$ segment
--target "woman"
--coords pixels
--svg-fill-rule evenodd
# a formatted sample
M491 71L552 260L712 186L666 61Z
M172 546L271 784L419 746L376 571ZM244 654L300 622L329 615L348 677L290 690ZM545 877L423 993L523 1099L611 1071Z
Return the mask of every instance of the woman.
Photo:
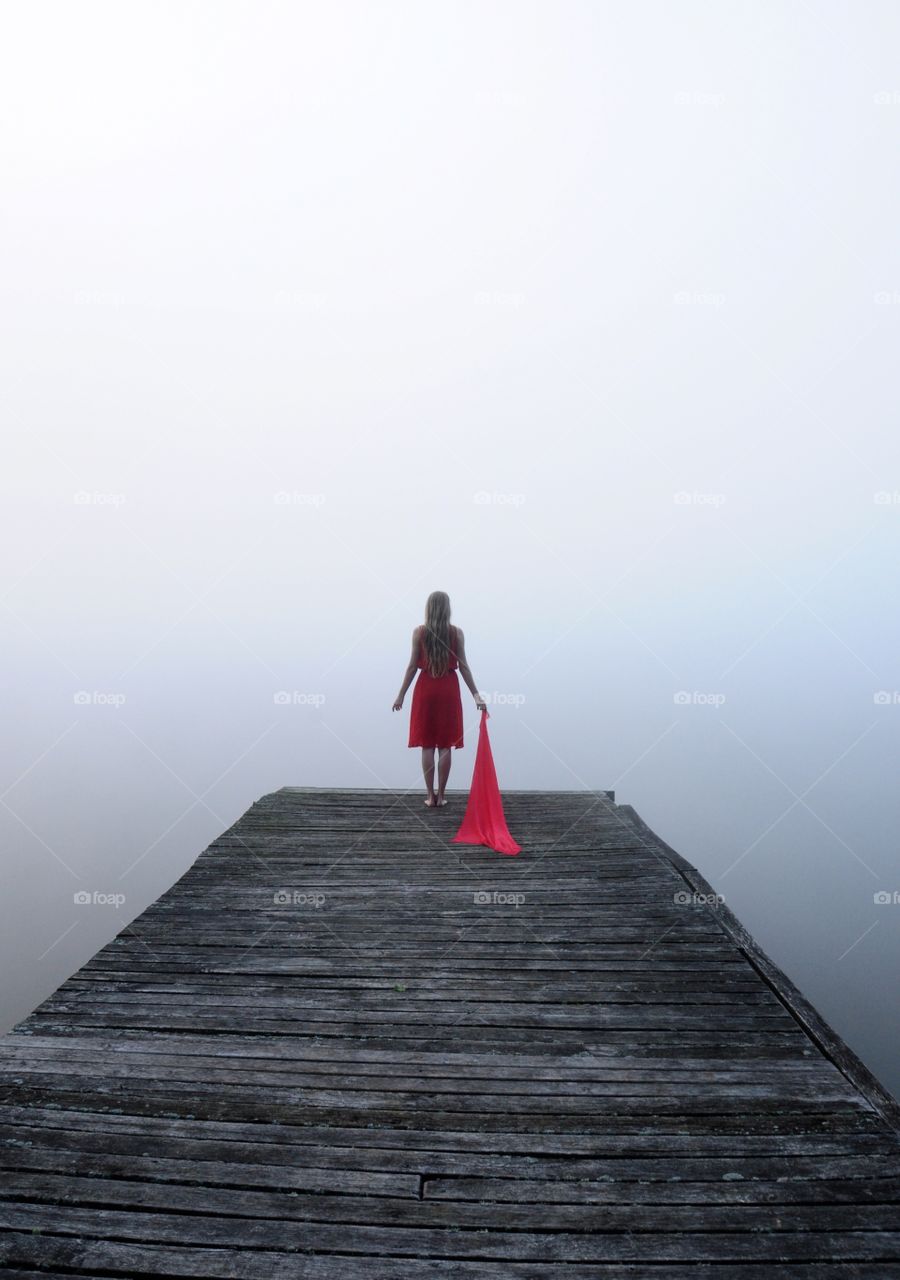
M485 710L466 659L462 629L450 624L450 600L446 592L434 591L427 598L424 624L413 629L411 654L400 691L393 705L393 711L401 710L404 697L418 669L422 671L414 687L410 722L409 747L422 747L422 765L426 787L425 807L439 807L447 804L444 794L451 766L451 748L463 748L463 718L457 667L474 697L478 710ZM438 752L438 790L434 792L435 748Z

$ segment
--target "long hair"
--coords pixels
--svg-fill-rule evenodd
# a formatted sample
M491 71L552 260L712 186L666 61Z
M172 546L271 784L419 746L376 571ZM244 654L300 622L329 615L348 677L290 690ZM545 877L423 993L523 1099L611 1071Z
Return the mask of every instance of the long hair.
M438 677L447 673L450 663L450 602L448 594L442 591L433 591L427 598L425 610L425 626L423 639L427 669L432 676Z

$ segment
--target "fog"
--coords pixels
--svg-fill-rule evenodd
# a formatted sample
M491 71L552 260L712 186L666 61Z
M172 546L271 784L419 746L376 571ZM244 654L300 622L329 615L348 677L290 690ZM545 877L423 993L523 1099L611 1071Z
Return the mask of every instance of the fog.
M890 3L396 3L37 3L3 7L0 47L0 207L2 211L3 515L3 1028L11 1027L155 899L259 796L283 785L407 788L419 806L420 752L406 748L410 700L391 713L427 593L446 589L491 713L490 732L502 788L610 788L703 873L763 946L887 1085L897 1091L900 898L897 859L898 561L900 502L895 371L900 290L897 234L900 10ZM454 757L450 788L468 786L478 717L464 689L466 747ZM124 900L74 906L79 889Z

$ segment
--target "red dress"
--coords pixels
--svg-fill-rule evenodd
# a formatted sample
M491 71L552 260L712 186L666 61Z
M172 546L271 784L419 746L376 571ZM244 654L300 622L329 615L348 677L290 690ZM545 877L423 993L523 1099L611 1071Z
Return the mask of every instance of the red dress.
M423 638L424 626L420 633L417 665L420 669L413 688L408 747L463 748L463 718L459 679L457 674L458 662L456 652L456 626L450 625L450 663L448 671L443 676L435 677L428 672Z

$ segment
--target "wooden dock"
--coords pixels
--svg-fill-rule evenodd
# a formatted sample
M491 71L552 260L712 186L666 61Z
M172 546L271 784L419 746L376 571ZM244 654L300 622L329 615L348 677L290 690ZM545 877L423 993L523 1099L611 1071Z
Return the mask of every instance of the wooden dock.
M442 811L427 811L418 793L287 788L264 797L201 855L182 878L11 1033L0 1039L1 1265L16 1276L307 1278L311 1280L746 1280L900 1277L900 1109L763 952L696 871L608 792L510 792L504 798L510 829L525 848L517 859L449 842L461 819L463 795Z

